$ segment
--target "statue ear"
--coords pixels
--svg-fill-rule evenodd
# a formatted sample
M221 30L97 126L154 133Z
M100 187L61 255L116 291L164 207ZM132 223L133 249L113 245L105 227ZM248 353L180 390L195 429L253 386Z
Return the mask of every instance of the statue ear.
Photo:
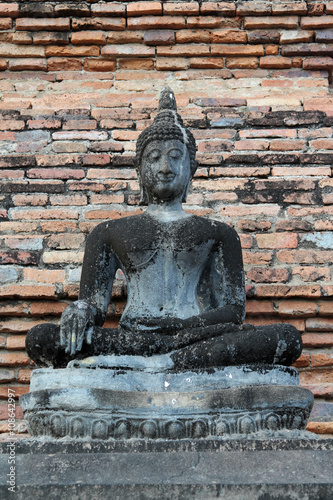
M183 197L182 199L182 203L186 203L187 199L187 197L191 183L191 180L193 179L190 179L184 191Z
M140 197L139 204L140 206L144 205L148 205L148 198L146 190L144 186L143 185L141 175L139 169L137 169L137 173L140 189Z

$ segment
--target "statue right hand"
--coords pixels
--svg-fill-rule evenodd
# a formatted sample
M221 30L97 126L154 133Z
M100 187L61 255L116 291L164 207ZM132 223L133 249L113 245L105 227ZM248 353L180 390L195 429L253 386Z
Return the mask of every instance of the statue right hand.
M65 352L74 355L82 349L84 339L89 344L91 344L93 329L95 322L95 308L84 300L78 300L66 308L61 317L60 328L60 342L63 347L65 347Z

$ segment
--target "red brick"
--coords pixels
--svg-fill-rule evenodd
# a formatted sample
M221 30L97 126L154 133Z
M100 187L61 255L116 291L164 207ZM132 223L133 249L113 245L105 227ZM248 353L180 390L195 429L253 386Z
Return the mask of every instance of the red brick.
M59 233L50 235L47 239L47 247L62 250L80 248L84 242L85 238L83 234L77 234Z
M246 311L247 315L253 316L262 315L267 315L271 316L272 315L276 315L276 311L275 310L272 302L270 301L269 301L247 300L246 307Z
M314 57L312 58L308 58L304 59L303 64L303 68L309 70L320 69L331 69L333 66L333 58L329 57Z
M49 18L20 18L16 20L16 30L39 31L70 31L70 20L67 18L59 18L55 19Z
M45 251L43 255L43 263L52 265L55 264L60 265L67 263L78 264L82 264L83 258L84 253L79 251L59 250L54 251ZM65 293L65 289L66 285L65 284L63 288Z
M266 56L273 55L277 55L279 51L279 46L277 45L267 45L265 49L265 54Z
M234 58L226 58L226 67L230 69L242 68L243 69L245 68L250 69L254 69L258 67L258 59L254 57L238 57Z
M17 17L19 14L19 7L18 3L11 3L5 2L7 3L0 4L0 16L9 17Z
M297 368L307 367L310 366L310 361L311 357L309 353L302 353L300 357L296 360L297 361L290 366Z
M114 72L116 69L116 63L113 61L105 61L94 59L85 59L84 62L84 69L85 71L96 72Z
M80 179L84 178L85 174L83 170L79 169L57 168L36 168L28 170L28 178L55 179Z
M279 304L279 315L284 316L289 316L293 317L294 316L307 317L316 316L317 311L317 307L316 303L307 301L299 301L289 300L287 301L281 301Z
M326 331L330 332L333 331L333 318L311 318L306 321L306 329L309 331Z
M118 67L121 71L121 69L128 70L137 70L146 71L153 70L155 65L154 64L154 60L152 59L147 59L140 58L136 59L117 59Z
M311 334L307 333L302 336L302 338L304 347L332 347L333 345L333 334Z
M315 285L307 286L301 286L279 285L261 285L256 287L256 293L258 297L303 297L307 298L320 297L321 293L320 286Z
M316 367L333 366L333 356L329 354L323 353L312 353L311 356L311 365L312 367Z
M28 384L30 381L33 370L25 368L26 369L19 369L18 372L17 377L17 381L20 383L24 383Z
M12 298L19 297L32 298L36 297L45 298L52 298L54 295L54 286L48 285L4 285L0 292L0 296L4 298Z
M318 434L333 434L333 422L308 422L306 429L307 431L312 432ZM333 386L332 389L333 391Z
M329 268L323 268L321 267L319 268L311 266L307 266L303 267L297 267L293 269L293 274L297 275L298 273L303 281L308 282L317 281L321 280L322 281L326 281L330 280L330 272Z
M47 57L60 56L70 56L68 57L77 56L93 56L97 57L100 53L99 47L95 46L80 46L76 47L68 46L49 46L45 48Z
M244 19L244 29L273 29L277 28L298 29L298 16L273 16L271 17L248 17Z
M262 45L248 45L244 46L234 45L211 45L211 55L215 55L220 56L224 55L227 56L260 56L264 55L264 49Z
M208 13L223 15L227 16L228 15L233 16L236 12L236 8L234 4L233 3L223 2L203 2L201 5L201 14L210 14Z
M332 301L327 302L325 301L320 301L318 302L319 310L319 315L328 316L333 316L333 306Z
M227 18L212 16L203 16L199 17L189 16L187 19L187 26L189 29L198 28L240 28L241 24L241 19L237 17L238 18Z
M6 60L2 59L0 59L0 71L5 71L7 68L7 64Z
M301 25L302 29L320 29L329 28L333 27L333 16L331 15L326 15L328 16L313 17L311 16L307 17L303 17L301 20Z
M12 335L7 338L7 349L10 350L20 350L25 349L25 336L23 335Z
M257 234L257 243L259 248L275 249L282 248L296 248L298 244L297 234L289 233L276 233L272 234Z
M4 369L0 369L0 382L3 383L7 383L15 380L15 371L13 370Z
M307 3L305 2L299 2L295 3L289 2L287 3L279 3L276 5L272 4L272 11L273 15L294 14L303 15L307 14Z
M245 31L231 30L216 30L211 33L212 39L212 43L246 43L247 41L247 34Z
M13 366L28 365L30 364L30 360L28 356L26 354L22 353L0 353L0 365L5 366Z
M131 16L150 15L150 14L155 15L161 15L162 13L162 3L158 2L151 1L149 2L139 2L131 3L127 5L127 16Z
M260 58L260 67L269 69L274 68L291 68L292 64L292 62L291 58L279 56L266 56Z
M47 69L47 64L45 59L29 58L25 59L23 58L21 59L10 59L9 62L9 70L14 71L30 70L33 71L46 71Z
M180 16L144 16L138 17L129 18L127 22L128 24L128 28L134 30L159 29L180 29L185 28L185 19Z
M117 44L134 43L138 43L142 42L144 34L143 32L131 32L128 31L124 32L109 32L107 35L107 42L111 44Z
M80 31L82 32L72 33L71 38L71 40L72 44L77 45L104 45L106 41L106 38L104 32L100 31Z
M224 67L224 62L223 58L211 58L207 57L205 58L191 58L190 61L190 67L193 68L203 69L208 68L215 68L219 69Z
M82 69L82 63L80 59L68 58L52 57L48 59L48 70L51 71L78 71Z
M180 58L161 58L156 60L156 69L159 71L168 71L185 70L189 68L190 64L189 60L188 59Z
M180 30L175 33L177 43L210 43L211 38L211 34L210 31L206 30L192 30L186 29L188 30Z
M0 30L10 30L12 27L12 19L10 18L0 18Z
M280 139L275 139L270 142L270 150L277 151L284 151L303 150L306 145L306 141L298 140L283 139L279 140Z
M167 47L157 47L157 56L171 56L169 57L176 56L210 56L210 51L208 46L201 44L193 44L189 45L183 44L175 46Z
M199 3L197 2L186 2L178 3L174 2L172 3L164 3L163 8L163 14L166 15L198 15L199 13Z
M63 303L53 302L49 301L51 302L32 302L30 308L30 312L32 316L60 316L67 306L68 304L67 303Z
M253 139L249 140L244 140L236 141L234 145L236 150L267 150L269 147L270 143L268 140L260 139Z

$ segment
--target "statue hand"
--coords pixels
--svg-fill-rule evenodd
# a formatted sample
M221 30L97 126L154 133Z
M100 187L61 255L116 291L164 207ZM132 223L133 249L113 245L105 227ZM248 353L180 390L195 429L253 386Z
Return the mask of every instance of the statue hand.
M89 344L91 344L93 329L95 322L95 308L84 300L78 300L66 308L61 317L60 328L60 342L63 347L65 347L65 352L73 355L81 350L84 340Z

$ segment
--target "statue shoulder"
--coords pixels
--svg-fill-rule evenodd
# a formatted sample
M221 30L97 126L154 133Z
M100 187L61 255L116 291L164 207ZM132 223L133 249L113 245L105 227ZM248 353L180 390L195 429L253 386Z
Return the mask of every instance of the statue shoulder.
M212 219L206 219L202 218L203 221L205 221L205 225L208 226L208 229L211 234L214 234L216 240L221 241L230 240L235 242L239 242L240 240L239 236L236 230L232 226L221 221L216 220Z

